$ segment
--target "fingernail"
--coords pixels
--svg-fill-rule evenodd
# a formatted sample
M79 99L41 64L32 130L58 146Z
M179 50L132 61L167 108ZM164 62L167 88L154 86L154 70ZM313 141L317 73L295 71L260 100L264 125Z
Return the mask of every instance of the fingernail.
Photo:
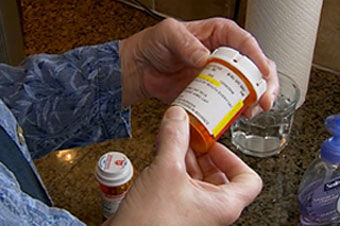
M278 96L274 93L272 93L271 98L271 103L270 108L273 108L271 107L275 104L274 103L276 100Z
M251 118L262 112L263 112L263 110L260 106L256 105L252 110L251 113Z
M269 65L271 64L271 60L267 58L266 59L267 67L266 65L265 70L263 76L264 78L268 78L271 74L270 73L270 69Z
M180 107L176 106L173 106L169 108L166 112L164 117L167 119L174 120L184 120L187 116L187 115L184 109Z
M207 59L210 53L206 50L200 50L202 49L195 51L192 56L192 61L195 66L203 66L205 63L205 59Z

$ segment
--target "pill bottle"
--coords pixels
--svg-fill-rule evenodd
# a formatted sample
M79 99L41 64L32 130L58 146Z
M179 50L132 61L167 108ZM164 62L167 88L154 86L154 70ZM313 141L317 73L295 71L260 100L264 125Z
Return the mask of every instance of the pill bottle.
M117 152L109 152L101 156L97 164L95 175L97 181L99 185L101 196L101 203L104 220L115 214L118 209L120 204L133 182L135 171L133 166L131 162L123 153Z
M236 119L243 112L245 108L254 104L258 101L265 91L267 87L266 82L263 78L262 74L258 68L248 57L229 47L218 47L211 55L205 67L181 94L177 98L172 104L183 107L188 113L190 120L190 147L198 152L207 152L215 142Z

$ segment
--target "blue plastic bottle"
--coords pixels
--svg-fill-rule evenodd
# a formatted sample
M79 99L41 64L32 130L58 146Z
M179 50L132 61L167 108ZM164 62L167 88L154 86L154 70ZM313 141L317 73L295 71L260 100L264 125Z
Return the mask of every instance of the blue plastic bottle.
M326 226L340 225L340 115L334 115L327 118L325 122L325 126L334 136L323 142L319 157L313 161L305 173L299 187L298 198L300 209L300 221L302 226Z

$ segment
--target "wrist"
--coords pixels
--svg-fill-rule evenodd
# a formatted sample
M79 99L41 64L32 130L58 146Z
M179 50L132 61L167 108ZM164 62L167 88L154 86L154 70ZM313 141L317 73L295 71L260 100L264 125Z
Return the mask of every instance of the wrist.
M139 69L139 64L136 58L137 53L136 52L136 47L132 42L136 41L131 38L120 40L119 48L120 60L121 67L122 87L122 103L124 107L128 106L139 101L139 100L143 98L143 92L140 87L141 81L141 76L142 70Z

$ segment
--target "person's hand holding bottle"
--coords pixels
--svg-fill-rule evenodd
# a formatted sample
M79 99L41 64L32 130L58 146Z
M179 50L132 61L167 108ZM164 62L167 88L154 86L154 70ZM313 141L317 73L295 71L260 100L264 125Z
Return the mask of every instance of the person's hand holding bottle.
M110 219L105 224L118 226L133 225L193 225L211 226L231 224L239 217L243 209L252 202L262 189L262 179L241 160L234 154L221 144L217 143L206 154L195 154L189 147L189 128L188 115L181 107L170 107L166 113L163 119L159 135L157 149L157 155L151 165L145 169L137 179L121 205L116 217ZM171 103L194 78L207 62L210 52L220 46L229 46L248 56L258 67L267 81L267 90L260 100L258 105L253 106L244 112L248 116L255 114L260 110L269 110L277 96L279 87L275 63L266 57L253 37L234 22L224 18L215 18L205 20L189 22L182 22L172 19L167 19L160 23L126 39L121 41L120 47L123 81L123 105L127 106L147 97L155 97L167 103Z
M123 79L123 104L127 106L144 98L151 97L155 97L167 103L171 103L202 69L208 59L210 52L221 46L227 46L235 49L247 56L257 65L267 81L267 90L260 100L259 104L248 109L244 112L248 116L253 115L252 111L258 112L260 109L266 111L270 109L279 91L279 86L275 63L267 58L262 51L254 37L249 33L240 27L233 21L223 18L214 18L210 19L188 22L180 22L174 19L167 19L128 38L121 41L120 46L120 50Z
M198 226L228 225L236 221L245 207L251 203L261 190L262 182L259 176L240 159L223 145L216 143L209 153L197 156L194 163L199 167L200 172L193 178L188 171L186 157L188 153L189 131L189 125L188 116L182 108L175 106L168 109L163 118L159 134L157 146L157 154L152 164L144 170L135 182L122 203L115 217L106 222L107 225L122 226L138 225L143 226L179 226L183 225Z

